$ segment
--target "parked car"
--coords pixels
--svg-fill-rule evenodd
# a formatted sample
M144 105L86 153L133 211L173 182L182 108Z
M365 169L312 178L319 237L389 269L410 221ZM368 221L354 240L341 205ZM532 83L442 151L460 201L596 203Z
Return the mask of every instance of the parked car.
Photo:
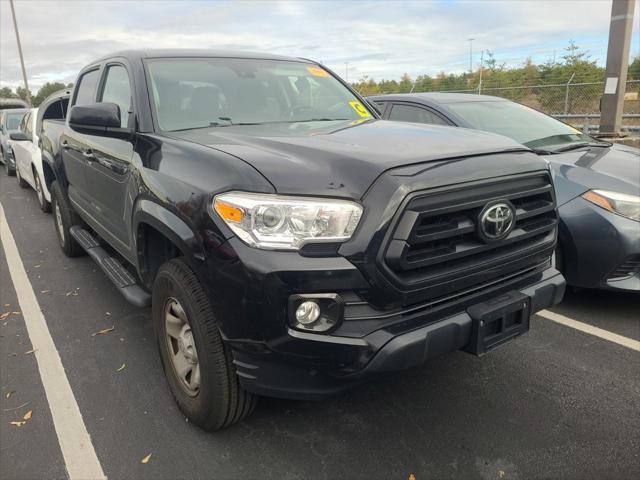
M43 121L45 160L51 161L54 220L60 246L69 257L88 252L128 300L139 306L151 305L158 346L170 389L189 420L207 430L219 429L240 420L254 408L257 395L304 399L323 399L380 374L419 365L434 356L460 349L480 355L528 330L530 313L555 305L564 293L564 279L549 263L556 243L557 211L548 163L512 140L487 133L380 121L358 94L326 68L312 61L257 53L153 50L123 52L92 62L78 74L65 126Z
M9 142L12 149L15 162L16 177L19 185L23 188L31 187L36 191L39 204L43 212L50 212L51 208L51 199L50 194L45 182L42 181L43 177L41 157L41 152L39 146L39 138L35 130L36 120L39 109L35 108L27 111L23 118L18 132L11 133Z
M4 164L6 173L10 176L15 175L15 163L9 139L10 134L19 131L20 124L24 115L27 111L27 109L7 109L5 110L0 110L0 160Z
M43 127L45 121L53 127L57 124L64 124L69 100L70 90L62 90L52 94L43 101L38 108L29 110L25 115L18 131L10 134L10 143L13 148L16 166L16 172L19 185L24 188L30 186L36 191L41 210L46 213L51 211L51 196L49 187L53 179L53 173L49 167L50 163L43 161L43 156L47 156L42 141L47 139Z
M12 98L0 97L0 110L15 109L25 109L29 108L29 104L25 101L21 99L17 98Z
M377 96L369 97L382 111L383 118L397 121L456 126L487 131L507 136L530 148L550 162L556 185L560 220L557 263L569 284L578 287L608 289L640 292L640 149L595 139L549 116L523 105L498 97L456 93L419 93L415 94Z

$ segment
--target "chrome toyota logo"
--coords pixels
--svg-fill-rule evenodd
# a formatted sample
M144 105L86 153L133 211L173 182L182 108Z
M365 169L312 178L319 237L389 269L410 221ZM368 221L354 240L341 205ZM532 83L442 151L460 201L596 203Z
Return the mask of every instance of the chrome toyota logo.
M513 207L509 203L503 202L492 204L484 208L479 217L479 232L481 237L486 241L495 241L505 238L511 231L514 225L515 216Z

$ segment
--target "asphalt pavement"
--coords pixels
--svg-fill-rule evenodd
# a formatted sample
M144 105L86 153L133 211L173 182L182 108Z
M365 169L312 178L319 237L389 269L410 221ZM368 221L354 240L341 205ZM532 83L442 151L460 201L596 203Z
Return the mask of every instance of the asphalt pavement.
M450 478L509 479L550 478L589 479L640 479L640 352L536 316L529 333L481 358L459 352L442 356L421 367L399 373L361 387L336 398L318 403L263 399L251 417L227 430L208 434L189 424L178 410L164 380L148 310L135 308L127 303L88 257L67 259L59 249L51 216L40 212L34 191L19 188L15 179L0 175L0 202L57 351L104 474L111 479L407 479L413 474L417 480ZM6 261L4 249L0 249L0 315L14 311L0 321L0 479L67 478L66 466L35 357ZM626 294L586 291L569 293L564 303L553 309L562 315L635 340L640 340L640 296Z

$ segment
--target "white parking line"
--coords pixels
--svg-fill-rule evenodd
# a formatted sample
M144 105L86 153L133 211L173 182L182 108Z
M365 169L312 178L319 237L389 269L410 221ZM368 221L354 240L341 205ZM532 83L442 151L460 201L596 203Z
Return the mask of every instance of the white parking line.
M541 310L535 314L546 319L575 329L631 349L636 351L640 351L640 342L608 331L588 324L577 321L560 314L546 310Z
M0 203L0 242L3 246L10 275L12 279L32 346L35 351L39 372L46 395L63 457L70 480L105 479L103 471L84 423L78 405L71 388L59 355L38 302L23 265L14 239L7 223L3 208Z

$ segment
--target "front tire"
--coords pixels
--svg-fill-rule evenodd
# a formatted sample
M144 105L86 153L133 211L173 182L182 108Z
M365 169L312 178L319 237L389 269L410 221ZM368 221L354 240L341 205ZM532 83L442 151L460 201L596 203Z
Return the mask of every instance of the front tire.
M34 176L35 180L37 197L40 205L41 210L45 213L51 212L51 203L46 200L43 188L41 182L40 178L37 172L34 172Z
M180 409L191 422L208 431L212 431L227 427L241 420L253 411L258 398L243 390L233 367L231 351L223 342L212 313L211 306L197 278L183 258L176 258L161 266L154 282L152 311L153 321L162 363L169 386Z
M60 246L65 255L69 257L76 257L84 254L84 250L71 235L70 228L75 225L81 225L82 221L78 215L72 208L69 201L57 181L53 181L51 190L53 213L55 227Z

